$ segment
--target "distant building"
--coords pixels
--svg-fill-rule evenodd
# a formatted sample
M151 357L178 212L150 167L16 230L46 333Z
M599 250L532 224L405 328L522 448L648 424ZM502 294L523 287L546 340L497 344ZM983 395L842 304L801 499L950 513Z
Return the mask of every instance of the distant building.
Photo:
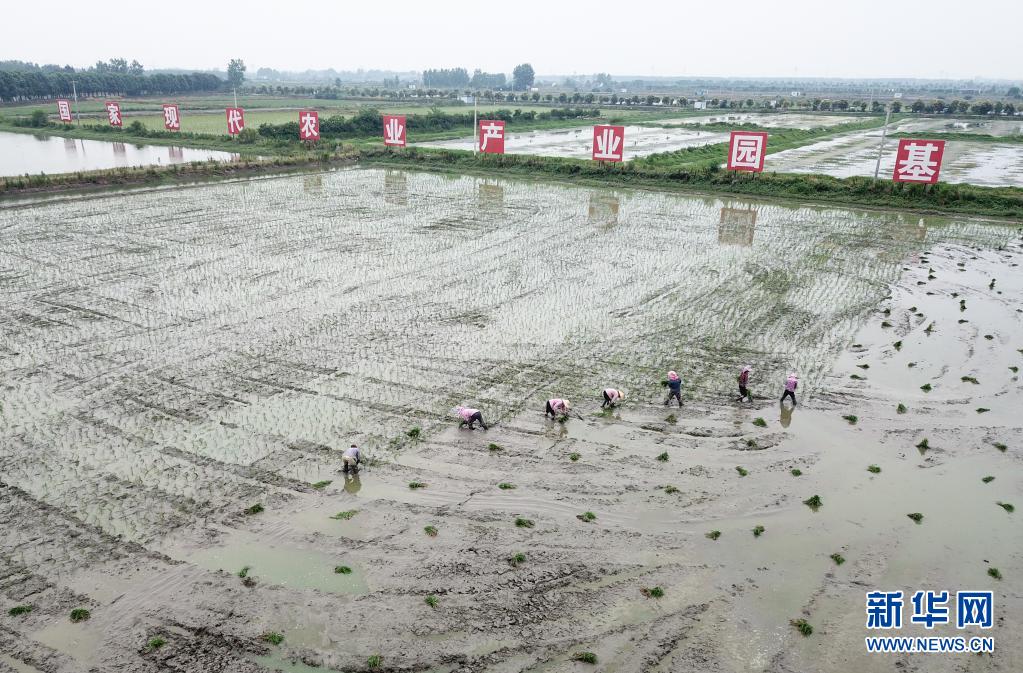
M707 105L706 101L694 101L694 109L701 110L707 109Z
M792 97L798 97L802 96L802 93L798 91L792 91L790 95Z

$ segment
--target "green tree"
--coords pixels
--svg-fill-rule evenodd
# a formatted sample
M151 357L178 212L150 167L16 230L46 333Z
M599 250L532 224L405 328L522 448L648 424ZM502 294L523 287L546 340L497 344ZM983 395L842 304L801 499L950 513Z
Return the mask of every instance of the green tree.
M237 88L241 86L244 81L244 77L246 69L244 62L240 59L233 59L229 62L227 70L228 82L232 88Z
M533 86L535 79L535 73L533 67L528 63L524 63L517 66L513 69L513 80L514 88L518 90L526 90Z
M1018 99L1021 98L1021 88L1018 86L1013 86L1008 89L1007 96L1010 98Z

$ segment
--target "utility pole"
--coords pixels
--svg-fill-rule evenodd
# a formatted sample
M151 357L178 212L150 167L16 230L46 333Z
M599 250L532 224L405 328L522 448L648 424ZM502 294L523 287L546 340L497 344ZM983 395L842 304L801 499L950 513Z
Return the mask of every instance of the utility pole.
M235 88L233 89L234 95L234 107L236 108L238 107L237 98L237 89Z
M73 91L73 97L75 109L75 114L77 118L77 123L80 127L80 112L78 108L77 101L76 81L72 79Z
M474 121L473 123L474 145L473 149L475 157L478 151L479 140L478 135L478 123L477 119L478 113L478 100L475 92L473 93L474 107Z
M885 143L887 130L891 112L891 102L887 106L886 116L881 138L875 169L874 177L875 181L878 178L880 163Z

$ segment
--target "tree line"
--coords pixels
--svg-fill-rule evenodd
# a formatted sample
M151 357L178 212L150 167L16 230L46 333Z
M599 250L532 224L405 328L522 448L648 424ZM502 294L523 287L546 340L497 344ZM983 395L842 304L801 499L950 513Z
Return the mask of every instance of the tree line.
M6 102L40 100L71 96L74 89L80 97L119 95L130 96L219 91L224 88L225 82L214 75L205 73L137 75L117 72L80 72L52 71L21 72L0 70L0 101Z

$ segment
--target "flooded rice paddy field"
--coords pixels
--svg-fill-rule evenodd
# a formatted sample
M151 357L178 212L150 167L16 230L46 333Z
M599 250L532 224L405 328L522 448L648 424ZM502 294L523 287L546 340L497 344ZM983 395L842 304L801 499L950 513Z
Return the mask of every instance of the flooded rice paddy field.
M588 159L592 156L593 138L592 126L557 130L537 130L522 132L507 132L505 142L505 152L509 154L521 154ZM627 125L625 129L625 160L660 152L667 152L685 148L725 142L729 139L727 133L694 130L675 127L664 127ZM418 146L472 151L474 143L473 136L452 140L417 143Z
M362 671L375 655L391 671L1017 671L1023 656L1014 628L1023 618L1020 516L997 505L1021 501L1021 240L1016 225L977 219L925 217L395 171L355 169L0 209L0 373L0 597L0 671ZM872 656L863 651L865 590L972 589L995 590L994 655ZM447 412L457 402L481 407L491 429L459 432ZM363 445L370 462L355 478L340 475L336 448ZM669 367L683 375L686 406L666 410L660 381ZM578 414L563 424L544 420L541 409L550 396L570 397ZM753 363L753 405L732 400L738 367ZM785 372L801 373L798 408L778 408ZM623 408L599 415L599 390L611 385L629 392ZM913 627L901 635L959 635L954 629ZM569 660L580 650L597 654L597 668ZM799 617L815 627L805 639L789 623ZM75 607L92 611L86 622L68 621ZM824 502L816 512L801 503L816 493Z
M881 128L838 135L812 144L767 155L764 170L782 172L826 174L838 177L873 176L881 134ZM968 183L983 186L1023 186L1023 145L991 142L974 142L954 140L947 142L940 175L941 182ZM928 131L948 131L942 120L903 121L890 127L891 132L919 133L925 138ZM899 139L889 137L886 141L878 176L888 178L893 174ZM934 128L936 122L942 122L941 128Z
M870 117L865 116L788 113L720 113L658 121L658 123L668 126L675 125L693 125L723 123L750 124L773 128L804 129L838 126L845 124L861 122Z

